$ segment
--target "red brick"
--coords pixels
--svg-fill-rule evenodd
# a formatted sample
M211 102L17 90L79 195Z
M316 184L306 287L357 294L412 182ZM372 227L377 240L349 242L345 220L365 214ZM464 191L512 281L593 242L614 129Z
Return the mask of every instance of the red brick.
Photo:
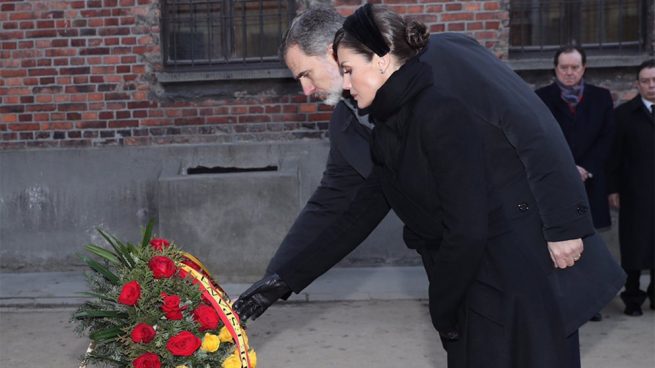
M447 23L446 25L446 29L449 31L456 32L460 32L465 30L465 23Z
M9 124L8 127L10 131L38 131L39 129L39 124L37 123L18 123L14 124ZM6 121L3 116L3 121L7 122L11 122L10 121ZM15 117L15 114L11 116Z
M45 69L39 68L37 69L30 69L28 73L30 76L34 76L53 75L57 75L57 69Z
M478 20L496 20L501 18L500 15L500 13L490 12L485 12L481 13L476 13L475 15L475 19Z
M183 125L201 125L205 123L205 119L201 117L197 117L193 118L180 118L174 119L174 125L178 126Z
M44 123L40 124L40 129L43 130L68 130L73 128L73 123L67 122L55 122L53 123Z
M0 118L3 123L14 123L18 121L18 115L16 114L2 114L1 116L0 114ZM13 125L9 125L10 129L12 126ZM16 129L11 129L14 130Z
M4 69L0 69L0 77L6 78L13 77L23 77L27 75L27 71L22 69L6 69L2 68Z
M311 114L308 116L310 121L329 121L331 116L331 113L314 113L316 114Z
M125 100L129 99L129 95L126 93L106 93L105 96L105 100Z
M31 114L19 114L18 117L18 121L21 122L29 122L33 121L33 115Z
M116 120L112 121L109 121L108 127L111 128L119 128L134 127L138 127L138 120Z
M495 10L499 10L500 8L500 2L498 1L486 1L488 2L484 2L484 9L487 10L493 11Z
M466 30L470 31L474 30L478 30L483 29L484 23L482 22L467 22L466 25Z
M74 126L78 129L103 129L107 128L107 122L101 121L85 121L81 122L77 122Z
M474 18L474 14L468 13L445 13L441 14L441 20L444 22L458 21L467 20L473 20Z
M299 105L298 111L304 113L312 113L317 111L317 105L314 103L304 103Z
M9 15L9 19L12 20L22 20L33 19L35 18L35 14L31 12L15 12L10 14Z
M18 23L16 22L5 22L2 24L2 28L6 30L13 29L17 29L18 27Z
M49 38L53 38L57 36L57 32L55 30L52 29L48 30L41 30L27 31L25 35L29 38L43 38L47 37Z
M57 106L59 111L83 111L87 109L87 105L83 103L68 103L64 104L60 104Z
M78 112L70 112L66 114L66 119L69 120L81 120L82 117L80 113Z
M41 29L46 28L53 28L55 27L55 23L54 20L42 20L36 22L37 28Z
M94 120L98 119L98 114L99 113L90 111L92 112L86 111L88 112L83 112L81 115L81 119L88 121L89 120Z
M88 67L78 67L64 68L60 68L60 75L70 75L85 74L89 74L90 72L90 67L86 66Z
M36 97L36 102L39 103L48 103L52 102L53 98L53 96L51 95L39 95L37 96Z
M115 112L117 120L118 119L124 119L132 117L130 111L117 111Z
M144 126L163 126L168 125L171 123L167 120L163 119L145 119L141 121L141 124Z

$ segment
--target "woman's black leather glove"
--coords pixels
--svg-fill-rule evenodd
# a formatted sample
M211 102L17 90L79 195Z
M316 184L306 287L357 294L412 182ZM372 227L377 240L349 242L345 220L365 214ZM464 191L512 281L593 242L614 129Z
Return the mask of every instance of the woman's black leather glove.
M271 274L258 281L241 294L233 305L234 310L239 316L242 322L246 322L250 317L254 320L258 318L263 312L280 298L288 298L292 291L284 281L276 274Z

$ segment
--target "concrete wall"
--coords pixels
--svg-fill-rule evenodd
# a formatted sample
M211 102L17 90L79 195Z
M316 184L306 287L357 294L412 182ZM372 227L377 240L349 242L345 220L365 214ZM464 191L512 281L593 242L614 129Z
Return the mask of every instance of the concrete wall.
M64 270L80 268L82 263L77 257L86 243L104 244L95 229L99 227L126 241L138 242L142 228L150 218L158 219L157 233L175 241L200 258L223 281L255 280L260 275L297 214L318 184L327 156L327 142L318 139L292 143L279 143L134 147L116 147L70 150L29 150L0 152L0 271ZM400 222L392 215L341 265L418 264L418 257L402 244ZM251 168L277 166L277 171L221 174L186 175L187 169L196 166Z

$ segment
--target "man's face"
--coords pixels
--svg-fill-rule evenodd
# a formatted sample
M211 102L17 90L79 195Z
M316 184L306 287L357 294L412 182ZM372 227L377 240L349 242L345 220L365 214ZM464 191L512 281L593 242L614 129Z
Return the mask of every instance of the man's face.
M651 102L655 103L655 68L643 68L639 73L639 78L637 81L637 87L641 96L645 99Z
M578 51L574 50L575 51L560 54L558 58L558 63L555 69L556 76L560 83L568 87L571 87L577 85L583 77L585 71L585 67L582 63L582 56Z
M285 59L286 64L295 77L301 84L304 94L308 96L313 95L323 100L325 104L332 105L336 105L339 101L342 94L342 80L336 60L332 57L331 45L328 46L324 55L314 56L310 56L304 53L297 44L287 48Z

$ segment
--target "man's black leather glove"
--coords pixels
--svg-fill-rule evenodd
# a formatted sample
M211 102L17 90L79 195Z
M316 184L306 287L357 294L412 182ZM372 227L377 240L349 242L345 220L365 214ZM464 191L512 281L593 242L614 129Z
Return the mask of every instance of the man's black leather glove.
M250 317L254 320L260 316L263 312L280 298L286 298L290 295L292 291L284 281L276 274L271 274L256 282L242 294L233 305L234 310L239 316L242 322L246 322Z

